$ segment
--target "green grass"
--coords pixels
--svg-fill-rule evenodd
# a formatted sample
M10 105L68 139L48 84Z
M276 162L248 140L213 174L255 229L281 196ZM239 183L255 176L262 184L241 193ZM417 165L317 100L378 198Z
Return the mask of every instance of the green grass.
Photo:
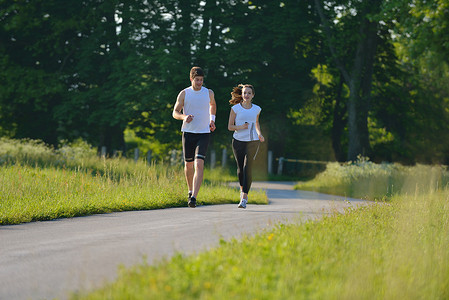
M367 161L362 161L355 164L348 164L342 165L338 163L329 163L325 171L317 175L313 180L300 182L294 187L297 189L314 191L324 193L371 200L386 200L397 194L414 194L415 190L426 191L431 191L446 187L449 182L449 174L447 167L435 165L433 166L419 165L411 167L404 166L397 164L377 164Z
M314 187L336 186L328 182L346 180L345 188L354 187L361 178L369 178L375 173L379 182L389 182L400 186L399 191L389 194L389 202L379 201L363 207L353 207L342 214L335 212L319 221L310 221L289 225L278 224L275 228L236 240L223 241L214 249L194 255L186 256L179 254L152 265L145 263L127 269L122 268L116 281L90 293L80 293L72 295L72 299L299 299L449 299L449 213L449 188L440 184L446 180L445 168L420 166L403 168L395 165L400 171L386 172L382 181L379 168L386 166L372 166L355 170L355 167L339 169L337 175L317 178ZM379 189L373 188L363 192L369 198L373 199L381 195Z
M126 158L101 159L96 156L95 152L84 145L80 147L63 147L56 151L36 141L17 141L0 139L0 196L0 225L21 223L120 211L141 210L186 206L187 188L182 167L159 164L148 165L143 161L135 162ZM226 184L237 179L226 170L216 169L212 170L206 169L204 182L198 195L198 203L202 205L238 203L239 193L238 188L231 188ZM252 191L251 203L266 204L267 198L264 191Z
M423 166L407 167L391 164L376 165L368 162L359 162L351 165L328 165L327 170L313 180L299 185L304 188L354 197L364 197L368 199L388 199L388 202L380 201L366 207L348 209L345 214L335 213L320 220L288 225L278 224L275 228L236 240L222 241L216 249L189 256L178 254L152 265L145 263L127 269L121 268L118 279L95 291L71 295L73 299L343 299L449 299L449 194L447 169L440 166ZM101 160L86 153L86 148L70 149L63 154L55 150L48 151L45 146L39 151L25 143L20 153L15 153L13 148L3 152L0 142L0 193L2 197L0 204L1 220L6 224L113 211L167 207L185 204L185 184L182 169L120 159ZM231 202L238 197L238 191L220 183L224 181L235 181L235 176L217 169L205 171L205 183L200 192L211 196L206 204ZM262 203L267 197L262 193L255 193Z
M337 213L320 221L293 225L279 225L274 229L254 236L228 242L222 241L221 246L198 255L186 256L179 254L172 258L153 265L142 264L129 269L122 269L117 281L91 293L73 295L73 299L288 299L447 299L449 295L449 222L449 191L445 190L426 195L394 196L390 204L378 203L364 208L348 210L344 215Z

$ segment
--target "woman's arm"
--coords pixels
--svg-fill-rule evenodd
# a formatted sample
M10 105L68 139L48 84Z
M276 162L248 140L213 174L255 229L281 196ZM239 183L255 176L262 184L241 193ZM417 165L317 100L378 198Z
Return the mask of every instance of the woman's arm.
M229 117L228 126L228 130L231 131L246 129L248 128L248 123L246 123L244 124L239 126L235 125L235 122L236 114L232 108L231 108Z
M261 132L259 121L259 119L260 111L258 115L257 114L256 125L256 131L258 135L260 141L263 142L264 142L265 139L264 138Z

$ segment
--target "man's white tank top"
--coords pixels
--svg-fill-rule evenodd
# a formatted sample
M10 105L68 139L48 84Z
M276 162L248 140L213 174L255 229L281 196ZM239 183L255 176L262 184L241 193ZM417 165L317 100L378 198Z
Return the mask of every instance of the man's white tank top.
M238 126L245 124L243 123L248 123L248 129L235 130L233 135L234 139L241 141L252 141L259 140L257 132L255 127L257 120L257 115L261 112L261 108L258 105L252 104L252 107L248 109L243 108L243 107L240 103L232 106L232 110L235 112L236 116L235 121L235 125Z
M193 120L189 123L183 122L181 129L182 132L201 133L210 133L210 103L209 90L203 86L200 91L196 91L191 87L189 87L184 90L185 91L185 95L183 111L184 115L192 115L194 116Z

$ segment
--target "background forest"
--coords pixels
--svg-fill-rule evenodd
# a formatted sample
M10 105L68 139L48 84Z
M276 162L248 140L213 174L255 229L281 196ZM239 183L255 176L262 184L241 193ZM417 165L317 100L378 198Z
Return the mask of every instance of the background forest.
M278 157L334 161L354 161L360 153L375 162L426 163L449 163L449 0L404 0L336 1L302 0L268 1L206 0L202 1L178 0L145 1L139 0L32 0L0 0L0 137L40 139L55 146L81 139L97 147L106 146L111 155L114 149L126 153L137 146L144 152L151 149L156 158L164 159L170 149L181 149L180 122L170 116L179 90L191 85L188 77L191 66L200 65L206 72L205 85L214 91L218 107L217 126L210 148L217 150L230 146L232 133L227 130L231 88L239 83L252 83L257 91L253 101L262 107L260 121L267 140L265 147Z

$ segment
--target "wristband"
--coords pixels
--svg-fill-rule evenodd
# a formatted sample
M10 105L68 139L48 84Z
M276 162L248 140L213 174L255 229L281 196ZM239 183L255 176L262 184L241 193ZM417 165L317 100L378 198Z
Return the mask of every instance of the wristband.
M214 115L210 115L210 121L214 121L215 123L215 120L216 116Z

